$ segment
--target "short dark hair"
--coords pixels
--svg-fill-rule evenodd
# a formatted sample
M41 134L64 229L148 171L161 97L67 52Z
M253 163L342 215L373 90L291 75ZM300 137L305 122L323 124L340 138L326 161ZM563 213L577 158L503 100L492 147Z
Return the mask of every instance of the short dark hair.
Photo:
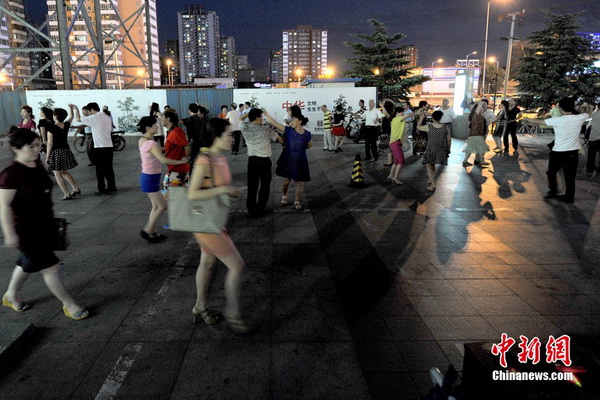
M444 115L442 111L438 110L432 113L432 119L435 121L440 121L443 116Z
M199 109L199 106L195 103L190 103L188 107L188 110L193 113L198 113Z
M41 107L40 110L44 115L46 119L51 120L52 120L54 113L52 109L48 107Z
M86 105L82 107L82 110L90 111L90 107L89 109L88 105Z
M249 121L252 122L261 117L263 113L262 110L255 108L254 108L249 111L248 116Z
M198 109L200 113L201 114L205 116L209 114L209 110L203 106L201 105L197 107L199 108Z
M233 108L234 110L237 109L237 104L235 103L231 103L232 110Z
M245 105L249 106L247 107L252 107L252 106L251 102L247 101L246 100Z
M68 115L67 111L65 109L61 108L56 108L54 111L54 115L58 121L62 123L66 118Z
M365 102L362 98L361 100L360 98L359 103L363 103L364 105Z
M95 102L89 102L87 106L91 111L95 111L100 112L100 108L98 104Z
M151 116L144 116L146 117L142 117L138 123L137 128L139 132L143 134L146 132L147 128L153 126L157 121L155 117Z
M418 107L421 108L427 105L428 104L427 101L422 100L422 102L421 100L418 104Z
M30 106L26 105L23 105L21 108L21 110L26 110L30 115L31 119L34 119L33 110Z
M206 128L206 134L203 138L206 142L206 147L210 147L214 141L214 138L221 137L223 133L230 124L227 120L220 118L213 118L208 121Z
M292 105L290 108L292 118L299 115L303 115L302 114L301 108L297 105Z
M343 111L343 109L342 105L338 104L336 107L336 111Z
M171 111L165 111L163 115L165 119L168 119L171 123L175 125L179 122L179 118L177 114L175 112Z
M20 149L25 146L32 144L35 139L39 139L39 136L34 132L29 129L25 128L19 128L12 133L9 140L10 146L15 148Z
M573 98L569 97L564 97L566 98L562 98L559 102L558 105L563 111L567 112L571 112L571 113L575 111L575 101Z

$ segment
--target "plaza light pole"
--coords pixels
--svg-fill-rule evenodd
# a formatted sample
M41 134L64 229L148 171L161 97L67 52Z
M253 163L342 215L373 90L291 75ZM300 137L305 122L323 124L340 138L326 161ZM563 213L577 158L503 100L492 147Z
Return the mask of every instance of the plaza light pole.
M173 86L173 85L172 66L173 62L171 59L167 59L166 63L168 67L168 82L169 86Z
M477 51L474 51L466 55L466 63L465 67L469 67L468 62L468 58L472 55L476 55L477 53Z
M487 61L492 63L496 63L495 83L494 89L494 93L493 110L495 112L496 105L497 91L498 78L499 66L499 61L494 57L490 57Z
M435 78L435 71L432 71L431 80L431 81L430 102L434 101L433 100L434 82ZM435 64L443 62L443 60L444 59L440 58L439 59L433 62L431 68L433 69Z

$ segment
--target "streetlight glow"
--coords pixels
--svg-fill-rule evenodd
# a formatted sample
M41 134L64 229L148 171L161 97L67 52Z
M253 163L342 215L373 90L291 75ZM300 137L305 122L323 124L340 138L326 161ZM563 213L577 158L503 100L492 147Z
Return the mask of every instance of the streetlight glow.
M374 75L379 76L381 72L379 68L377 67L372 70L372 71Z
M444 61L442 60L444 59L440 58L438 59L432 63L431 69L432 68L434 68L434 65L437 63L441 63Z

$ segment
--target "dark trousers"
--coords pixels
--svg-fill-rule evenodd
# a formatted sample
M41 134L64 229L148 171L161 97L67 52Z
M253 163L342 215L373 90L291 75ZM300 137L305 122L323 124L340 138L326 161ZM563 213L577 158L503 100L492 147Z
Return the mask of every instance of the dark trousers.
M94 145L93 138L91 133L85 133L86 137L88 134L89 136L87 139L86 146L86 150L88 158L91 164L95 164L94 157Z
M586 170L589 172L593 172L596 168L597 170L596 161L596 156L598 152L600 149L600 140L596 140L598 141L589 141L588 144L588 152Z
M504 152L508 151L509 147L509 135L511 135L513 148L515 151L518 150L518 141L516 132L517 130L517 126L516 122L512 122L507 124L507 127L504 136Z
M377 149L377 140L380 132L378 126L365 126L363 131L365 139L365 160L371 160L371 153L375 159L379 159L379 155Z
M113 147L107 147L103 148L94 148L94 158L96 169L97 187L99 192L116 191L115 176L113 169L113 154L114 152Z
M565 201L573 202L575 193L575 181L578 164L578 150L571 150L573 151L556 152L551 150L548 166L547 177L548 175L549 194L557 194L557 180L556 176L562 167L564 171L566 190L564 197Z
M247 184L248 186L247 199L246 203L249 214L256 214L264 211L268 201L270 193L270 186L272 178L272 163L270 157L264 157L250 156L248 159Z
M240 144L241 140L241 131L239 130L235 130L237 131L233 131L234 143L233 142L232 152L234 153L238 153L239 151Z

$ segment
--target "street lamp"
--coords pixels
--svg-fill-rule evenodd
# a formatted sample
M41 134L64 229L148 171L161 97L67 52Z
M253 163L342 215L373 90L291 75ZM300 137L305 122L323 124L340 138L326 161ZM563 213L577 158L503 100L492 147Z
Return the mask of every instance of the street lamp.
M494 92L493 111L495 111L497 94L498 73L499 71L499 61L494 57L489 57L487 61L491 63L496 63L495 83L494 90ZM488 90L488 96L489 94L489 88Z
M168 67L168 82L169 86L173 86L173 82L172 69L173 62L171 59L167 59L166 62L166 63Z
M431 66L431 68L434 68L434 66L436 63L440 63L444 61L442 60L444 59L440 58L439 59L433 62Z
M8 78L8 76L2 73L0 73L0 82L5 82L10 84L12 92L13 90L14 92L14 85L11 79Z
M474 55L478 54L477 53L477 51L474 51L466 55L466 65L464 66L469 67L468 62L468 60L469 56Z
M139 69L138 72L138 76L139 76L143 79L144 83L144 89L148 89L147 88L146 71L143 69Z
M495 0L488 0L487 8L486 25L485 41L484 48L484 60L487 60L487 51L488 43L489 27L490 11L490 7L491 3ZM485 87L486 73L486 64L488 63L484 63L483 69L483 73L481 90L484 91Z
M381 72L379 68L377 67L372 70L372 71L375 76L379 76Z
M296 77L297 75L297 77L299 83L301 81L301 77L303 73L303 70L301 68L297 68L295 71Z

